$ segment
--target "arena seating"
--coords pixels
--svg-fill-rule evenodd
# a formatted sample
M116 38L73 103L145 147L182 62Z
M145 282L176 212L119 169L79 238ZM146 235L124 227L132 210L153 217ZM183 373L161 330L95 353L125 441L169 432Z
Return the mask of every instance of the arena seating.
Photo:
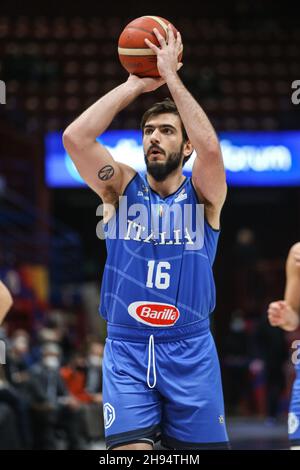
M237 16L233 19L227 18L189 18L179 17L173 21L182 33L184 45L184 66L181 73L183 80L209 114L217 129L230 130L240 129L247 130L262 129L270 130L297 126L296 111L291 102L291 82L300 77L300 34L296 27L279 18L270 20L255 18L247 23ZM24 16L16 18L1 16L0 21L0 73L6 82L8 99L7 108L13 120L16 109L20 115L20 107L24 112L24 126L30 131L62 129L86 107L112 88L126 79L126 73L120 65L117 54L117 37L131 18L120 17L100 18L28 17ZM129 106L115 123L119 128L138 127L140 116L149 100L144 95L137 103ZM155 95L158 99L169 93L164 86Z

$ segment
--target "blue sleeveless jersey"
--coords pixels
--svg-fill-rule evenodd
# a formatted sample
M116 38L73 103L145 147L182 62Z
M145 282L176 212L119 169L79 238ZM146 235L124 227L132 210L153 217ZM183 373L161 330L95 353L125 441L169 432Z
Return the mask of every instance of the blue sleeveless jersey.
M112 218L105 226L107 257L101 288L100 313L108 323L108 337L115 338L133 339L137 341L147 341L150 334L154 334L157 342L184 337L196 336L200 331L209 327L208 316L215 308L215 288L212 267L216 253L219 231L212 229L204 218L204 207L200 204L190 177L186 178L176 192L164 198L151 189L146 177L137 173L127 186L116 212Z

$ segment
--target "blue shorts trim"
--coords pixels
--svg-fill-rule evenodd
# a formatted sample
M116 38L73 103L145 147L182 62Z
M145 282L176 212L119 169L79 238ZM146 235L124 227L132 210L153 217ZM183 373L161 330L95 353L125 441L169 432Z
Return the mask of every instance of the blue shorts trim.
M107 449L112 449L123 445L127 445L131 443L142 442L153 444L160 439L160 425L155 425L157 426L152 426L148 428L134 430L113 435L108 436L106 439L106 445Z

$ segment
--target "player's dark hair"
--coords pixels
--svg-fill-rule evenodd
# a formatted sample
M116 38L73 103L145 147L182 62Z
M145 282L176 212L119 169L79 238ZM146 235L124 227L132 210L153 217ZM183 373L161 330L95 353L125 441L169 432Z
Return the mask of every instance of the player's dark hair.
M179 113L175 103L169 98L165 98L163 101L155 103L152 107L145 111L142 117L140 127L143 132L146 123L150 117L155 116L166 113L171 113L177 115L180 119L183 138L183 141L186 142L189 140L187 133L185 129ZM188 161L191 155L187 155L183 161L183 165Z

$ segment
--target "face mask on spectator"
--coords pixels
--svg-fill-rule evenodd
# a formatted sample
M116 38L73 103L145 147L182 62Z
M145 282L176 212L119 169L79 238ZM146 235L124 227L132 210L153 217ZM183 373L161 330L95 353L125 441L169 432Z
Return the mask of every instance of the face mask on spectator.
M58 369L60 364L59 362L59 358L55 356L47 356L43 358L43 363L47 368L52 369Z
M99 356L94 354L90 354L88 358L89 365L93 367L101 367L102 363L102 358Z
M27 338L23 336L19 336L14 339L12 345L19 353L26 353L28 350L28 342Z

